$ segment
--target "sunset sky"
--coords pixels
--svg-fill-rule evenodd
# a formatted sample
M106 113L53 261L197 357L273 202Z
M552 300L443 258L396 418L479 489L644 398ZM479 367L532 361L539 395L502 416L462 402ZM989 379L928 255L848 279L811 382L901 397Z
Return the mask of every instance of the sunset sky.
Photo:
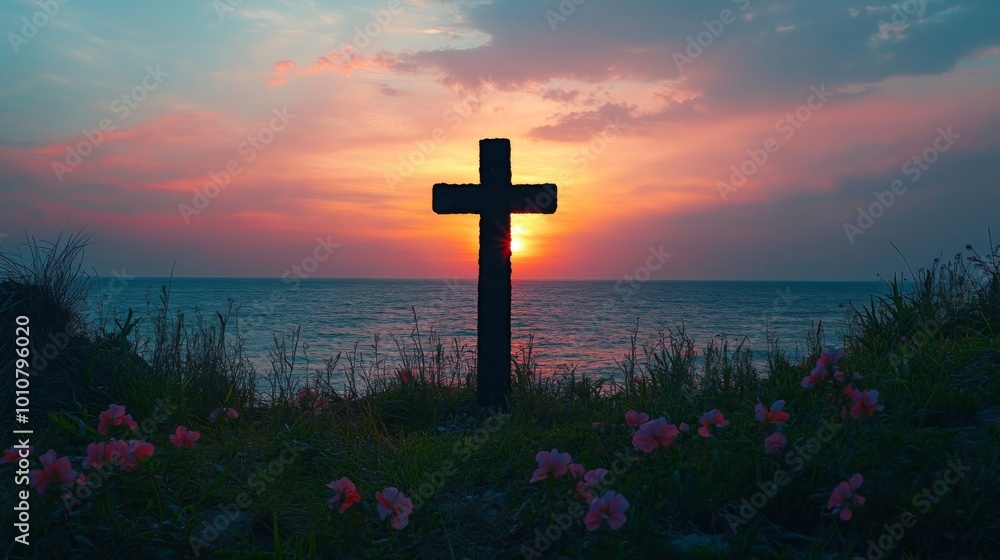
M117 271L136 276L178 276L274 277L335 245L312 277L466 278L476 276L477 217L433 214L430 188L436 182L477 183L479 138L511 138L514 183L558 183L557 214L514 217L514 279L620 279L644 266L652 250L672 255L651 276L657 279L853 280L905 269L895 245L914 266L952 255L969 243L984 251L990 226L1000 243L1000 7L998 0L821 1L517 0L269 1L86 2L8 1L0 5L3 71L0 84L0 250L11 250L28 235L50 240L60 231L94 230L97 242L87 250L87 267L106 277Z

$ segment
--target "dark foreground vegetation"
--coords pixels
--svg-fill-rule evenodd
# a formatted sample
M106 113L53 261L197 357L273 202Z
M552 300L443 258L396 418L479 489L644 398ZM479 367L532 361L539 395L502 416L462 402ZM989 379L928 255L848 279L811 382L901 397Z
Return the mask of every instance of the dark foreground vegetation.
M647 339L635 334L614 380L540 371L525 347L513 358L514 388L507 414L493 414L476 409L474 361L468 347L419 332L395 343L390 357L377 341L303 369L296 331L276 336L271 371L258 372L242 353L238 309L191 317L177 312L165 286L148 310L107 311L89 322L83 311L92 281L82 271L85 236L71 236L51 244L32 241L0 258L0 423L6 462L0 464L3 548L10 557L57 558L831 558L993 558L1000 549L1000 246L980 255L972 250L913 273L914 282L886 281L884 293L849 311L845 340L831 340L821 325L804 337L809 356L792 359L772 340L762 372L739 340L691 341L680 328ZM17 396L21 385L29 385L30 475L18 483ZM29 522L19 529L16 517L22 491L28 491ZM19 316L31 321L28 337L18 340Z

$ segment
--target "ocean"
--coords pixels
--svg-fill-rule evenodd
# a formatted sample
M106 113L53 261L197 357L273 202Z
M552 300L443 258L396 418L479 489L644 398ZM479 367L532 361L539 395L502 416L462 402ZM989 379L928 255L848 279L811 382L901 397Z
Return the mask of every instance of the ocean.
M870 295L885 293L882 282L647 281L630 284L612 281L514 281L512 305L512 337L515 350L533 334L534 356L543 372L575 368L580 375L613 375L620 371L616 364L629 350L630 336L638 321L638 343L648 342L658 333L682 325L699 349L718 335L726 335L733 344L741 341L754 352L755 362L765 363L765 325L793 357L803 355L806 332L818 321L824 322L827 345L841 344L847 304L869 304ZM295 326L301 326L301 339L311 368L322 366L322 360L357 346L368 353L376 333L381 337L380 354L398 357L392 337L410 342L416 312L422 336L433 330L448 348L454 338L474 349L476 338L476 280L312 279L291 283L276 279L189 278L102 278L100 289L92 292L86 313L96 319L99 300L105 309L122 313L131 307L137 316L150 315L158 304L162 285L170 284L170 308L193 318L195 309L214 321L216 311L224 312L232 302L241 332L247 335L244 352L260 371L269 371L268 351L274 348L273 336L290 338Z

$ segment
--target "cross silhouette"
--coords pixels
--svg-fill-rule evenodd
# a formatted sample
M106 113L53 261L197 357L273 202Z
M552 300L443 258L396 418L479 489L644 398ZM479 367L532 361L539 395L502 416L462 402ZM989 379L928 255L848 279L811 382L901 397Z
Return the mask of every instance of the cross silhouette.
M432 204L434 212L440 214L480 214L477 343L477 400L480 407L501 409L505 407L511 384L511 251L511 213L532 213L553 214L556 210L556 184L516 185L511 184L510 143L509 139L482 139L480 143L480 184L437 184L433 185Z

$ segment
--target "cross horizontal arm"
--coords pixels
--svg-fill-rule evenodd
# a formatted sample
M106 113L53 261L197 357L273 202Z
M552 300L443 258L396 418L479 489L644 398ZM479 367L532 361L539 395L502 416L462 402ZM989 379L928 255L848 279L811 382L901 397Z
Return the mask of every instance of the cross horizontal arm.
M557 206L557 186L553 184L536 184L534 185L514 185L510 192L511 196L510 213L530 213L555 214Z
M432 186L432 203L433 211L438 214L474 214L481 213L483 208L482 189L480 185L474 184L449 184L439 183Z

